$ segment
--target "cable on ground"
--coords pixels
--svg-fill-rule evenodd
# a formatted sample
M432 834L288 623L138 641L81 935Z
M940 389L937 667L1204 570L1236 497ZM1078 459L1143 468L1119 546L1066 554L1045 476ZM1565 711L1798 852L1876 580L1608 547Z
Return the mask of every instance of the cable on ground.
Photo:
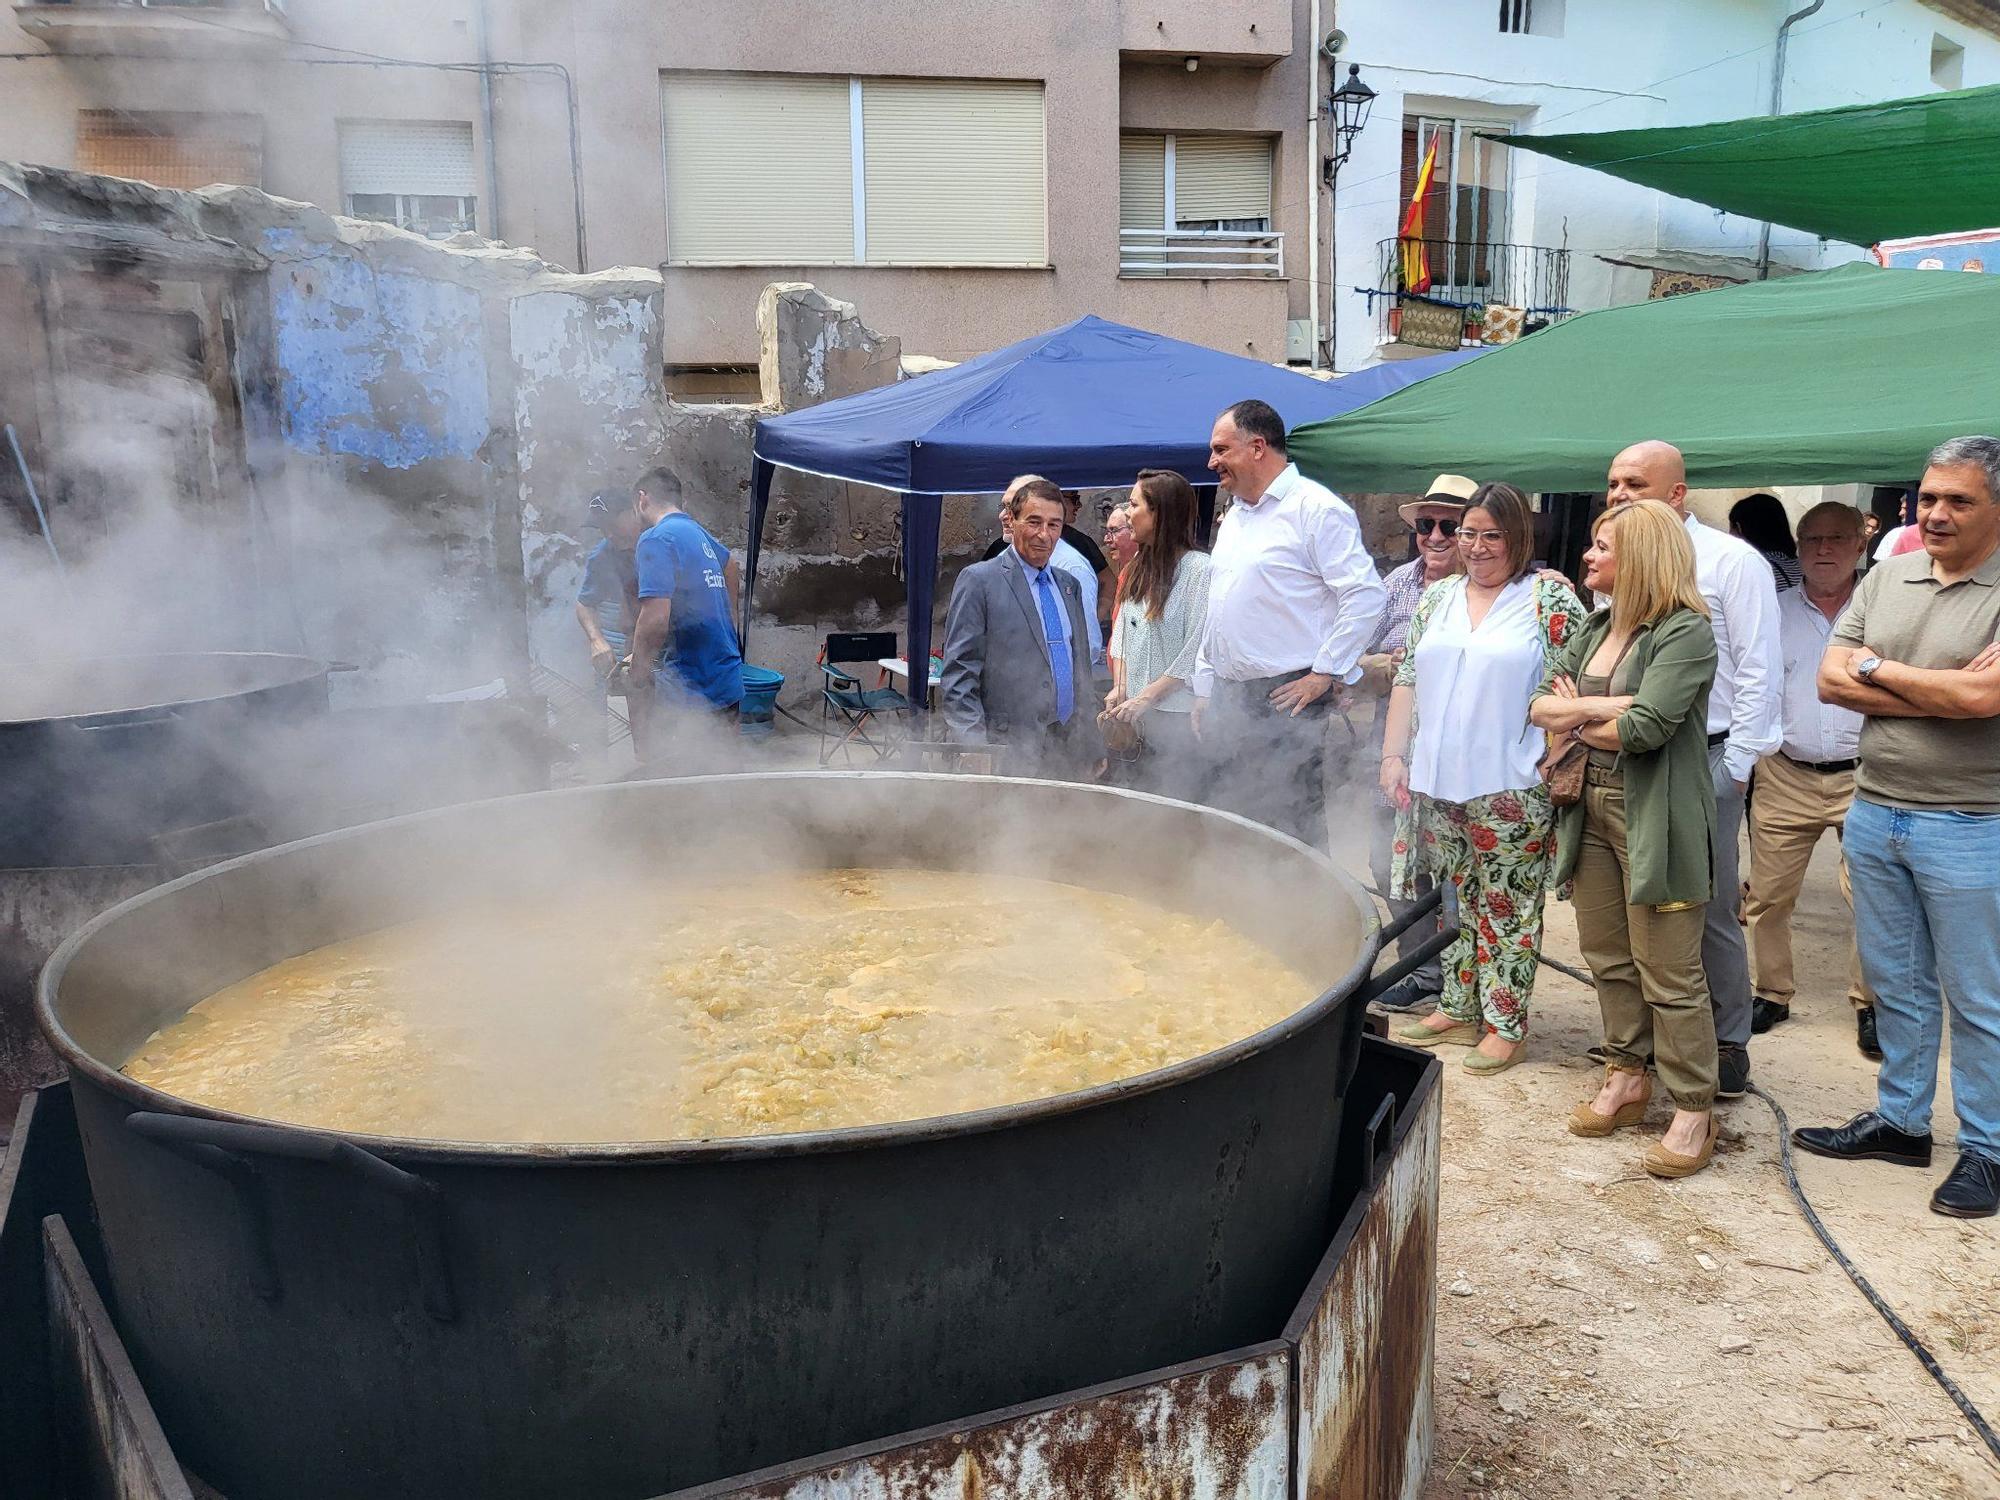
M1747 1090L1764 1101L1772 1110L1778 1129L1780 1168L1787 1186L1802 1215L1831 1257L1952 1401L1996 1460L2000 1462L2000 1438L1979 1410L1940 1365L1936 1358L1847 1256L1805 1195L1794 1167L1788 1117L1777 1099L1754 1081Z
M1793 1201L1826 1251L1960 1411L1996 1461L2000 1461L2000 1438L1979 1409L1943 1369L1933 1354L1848 1257L1804 1193L1794 1165L1788 1116L1779 1101L1759 1084L1749 1083L1748 1092L1763 1100L1772 1110L1778 1130L1780 1170ZM1586 971L1538 953L1539 963L1585 985L1593 985L1593 979ZM1381 899L1381 893L1369 887L1369 894Z

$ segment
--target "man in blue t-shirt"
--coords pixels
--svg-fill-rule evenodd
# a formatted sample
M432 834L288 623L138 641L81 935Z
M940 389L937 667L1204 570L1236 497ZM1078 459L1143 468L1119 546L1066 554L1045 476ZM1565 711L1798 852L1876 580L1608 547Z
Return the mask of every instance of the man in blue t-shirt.
M648 471L635 485L634 510L646 527L636 546L639 611L633 634L631 659L642 673L650 662L658 705L673 713L703 712L732 717L743 695L741 652L734 622L740 591L739 569L726 548L681 508L681 486L671 471L661 468Z

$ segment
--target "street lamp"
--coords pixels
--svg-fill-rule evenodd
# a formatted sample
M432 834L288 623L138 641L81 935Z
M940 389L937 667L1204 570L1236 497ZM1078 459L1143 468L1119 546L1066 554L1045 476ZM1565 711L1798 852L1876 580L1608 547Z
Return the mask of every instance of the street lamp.
M1325 109L1332 122L1336 146L1336 153L1324 158L1322 165L1323 181L1330 189L1339 168L1351 155L1354 139L1366 125L1377 93L1359 79L1359 64L1350 64L1347 78L1332 92Z

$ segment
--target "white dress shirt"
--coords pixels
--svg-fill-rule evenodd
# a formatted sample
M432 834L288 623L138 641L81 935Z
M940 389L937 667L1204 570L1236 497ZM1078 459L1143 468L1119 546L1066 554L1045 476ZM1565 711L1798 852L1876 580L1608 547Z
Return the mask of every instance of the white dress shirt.
M1747 781L1758 759L1779 747L1781 736L1781 658L1778 621L1778 593L1771 568L1751 544L1704 524L1690 514L1684 521L1694 549L1697 588L1709 606L1717 650L1717 664L1705 725L1709 734L1728 733L1723 763L1734 781Z
M1058 539L1050 560L1049 566L1068 574L1076 579L1081 589L1083 609L1093 664L1102 666L1105 658L1100 624L1097 609L1098 581L1086 558L1066 540Z
M1417 729L1408 764L1410 790L1440 800L1464 804L1478 797L1536 786L1546 739L1529 725L1527 707L1543 677L1545 648L1532 575L1513 581L1500 592L1475 630L1470 621L1465 580L1461 575L1432 585L1448 592L1432 606L1424 632L1412 653Z
M1794 760L1810 764L1856 759L1863 718L1858 712L1820 701L1816 684L1818 669L1830 641L1834 622L1798 588L1782 593L1778 603L1782 657L1782 750Z
M1385 590L1366 551L1354 513L1344 501L1288 464L1255 501L1238 497L1218 527L1213 547L1208 614L1191 684L1197 697L1209 697L1216 677L1238 682L1310 669L1349 683L1359 680L1357 660L1373 633L1385 601Z

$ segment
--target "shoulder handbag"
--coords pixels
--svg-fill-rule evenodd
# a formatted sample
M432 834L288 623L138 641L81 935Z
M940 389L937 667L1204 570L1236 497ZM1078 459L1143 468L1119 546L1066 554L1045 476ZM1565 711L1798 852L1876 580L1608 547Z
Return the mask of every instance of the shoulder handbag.
M1569 807L1581 800L1590 747L1572 735L1565 735L1558 739L1553 738L1539 766L1539 773L1551 802L1555 807ZM1608 685L1637 639L1636 633L1625 643L1606 676Z
M1581 740L1566 735L1549 747L1539 765L1539 772L1551 804L1557 807L1569 807L1581 799L1589 748Z

